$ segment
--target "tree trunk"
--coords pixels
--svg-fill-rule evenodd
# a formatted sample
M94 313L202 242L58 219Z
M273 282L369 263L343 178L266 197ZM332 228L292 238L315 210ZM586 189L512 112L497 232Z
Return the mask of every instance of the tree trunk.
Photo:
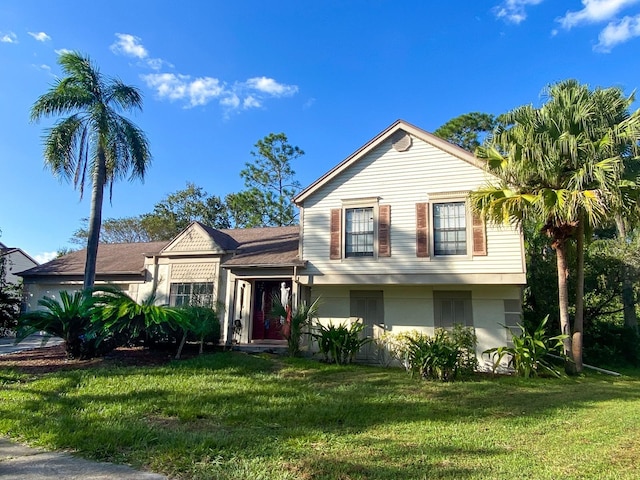
M638 326L638 321L636 312L633 285L629 269L625 261L621 266L622 284L622 297L624 324L627 327L637 330ZM616 220L617 233L619 241L627 245L627 230L623 219L620 215L616 215Z
M575 366L575 373L581 373L583 370L583 363L582 359L583 347L584 315L584 252L585 228L583 218L581 218L579 222L576 234L577 263L576 270L576 307L572 338L572 355Z
M568 360L565 366L567 373L573 373L575 365L572 356L572 344L571 329L569 317L568 287L567 283L568 275L566 241L565 238L554 240L554 247L556 251L558 284L560 321L561 333L567 337L563 339L563 346L564 354L567 356Z
M97 257L101 224L102 211L104 188L106 181L106 162L105 153L102 147L98 147L98 163L93 174L93 182L87 248L84 279L84 289L92 288L95 282Z

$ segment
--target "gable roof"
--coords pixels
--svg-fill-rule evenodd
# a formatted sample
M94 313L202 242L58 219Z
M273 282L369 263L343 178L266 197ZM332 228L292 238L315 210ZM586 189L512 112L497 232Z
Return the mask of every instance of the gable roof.
M131 274L139 274L143 271L145 256L157 254L168 242L164 242L99 244L96 266L96 275ZM83 275L86 261L86 249L79 250L17 274L23 277L52 276L64 275L68 276Z
M471 153L407 122L403 120L398 120L391 125L335 167L299 193L294 199L294 203L299 206L312 194L351 166L394 135L397 131L402 130L419 139L466 162L479 168L483 169L485 165L483 161L477 158Z
M180 254L195 254L199 252L208 252L221 254L227 251L233 251L238 247L237 243L233 238L217 229L207 226L197 221L193 221L169 242L161 251L162 254L169 254L173 253Z
M34 264L39 266L39 262L32 258L31 256L21 249L16 247L8 247L0 242L0 256L6 256L10 255L14 253L19 253Z

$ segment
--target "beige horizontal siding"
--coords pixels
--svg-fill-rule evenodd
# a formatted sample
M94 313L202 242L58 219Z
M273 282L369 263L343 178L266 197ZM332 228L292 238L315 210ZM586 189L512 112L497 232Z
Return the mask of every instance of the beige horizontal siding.
M396 152L387 141L315 192L304 202L303 257L308 263L305 274L314 275L359 274L374 274L392 271L400 274L461 273L523 273L521 238L519 233L515 228L487 226L488 256L479 257L442 257L416 258L415 203L433 201L429 196L437 193L473 190L485 184L487 179L485 171L434 147L414 137L412 146L407 152ZM338 260L329 260L329 216L331 208L341 208L344 200L378 196L380 204L391 205L391 257L375 259L371 258L353 258Z

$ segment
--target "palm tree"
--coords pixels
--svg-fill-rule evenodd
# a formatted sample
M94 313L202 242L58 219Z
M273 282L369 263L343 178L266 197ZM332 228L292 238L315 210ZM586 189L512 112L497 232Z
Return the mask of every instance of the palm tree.
M141 109L142 99L139 89L124 84L119 80L103 76L88 57L76 52L60 54L58 62L66 76L56 81L49 91L37 99L31 110L31 121L37 121L44 117L70 115L57 121L53 127L47 130L44 139L44 162L56 176L73 181L74 187L79 189L82 199L86 177L91 176L92 192L84 283L84 289L92 287L95 280L97 253L101 223L104 188L108 185L112 194L113 182L130 174L131 179L138 178L143 179L151 160L148 141L143 131L118 112L125 110Z
M637 145L639 113L621 114L620 104L621 96L613 94L611 89L592 90L572 79L550 86L547 91L547 101L540 109L529 106L520 107L504 115L505 126L498 127L485 145L477 150L477 155L487 160L487 167L497 181L471 194L473 206L490 221L520 224L525 218L540 222L556 253L561 333L565 335L564 352L569 359L568 371L582 372L583 298L583 246L586 231L604 222L611 210L621 203L620 186L624 168L623 159L629 147ZM569 273L568 246L574 239L577 247L577 269L576 312L572 330L569 317L569 299L567 281Z

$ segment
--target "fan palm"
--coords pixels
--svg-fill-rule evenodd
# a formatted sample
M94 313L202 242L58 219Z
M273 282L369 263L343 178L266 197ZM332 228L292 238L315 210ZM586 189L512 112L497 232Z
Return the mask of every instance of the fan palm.
M53 127L47 130L44 139L44 157L46 166L57 176L72 181L79 190L82 199L86 178L91 177L92 192L84 283L84 289L94 286L98 246L101 223L104 188L108 185L112 194L113 181L125 177L130 171L130 177L143 179L151 159L147 138L142 130L118 112L125 110L141 109L142 99L139 89L126 85L117 79L104 77L88 57L76 52L60 54L58 62L66 76L56 81L48 92L37 99L31 110L32 122L50 116L69 115L56 121Z
M578 372L582 370L582 341L583 243L586 229L592 228L604 222L610 212L624 204L620 189L624 168L623 157L637 143L639 113L629 114L625 111L629 103L614 89L597 89L593 91L572 79L548 87L547 101L542 107L522 106L504 115L505 126L499 127L484 146L477 149L477 155L487 160L487 167L497 180L486 187L471 193L473 206L491 222L521 223L526 218L543 224L542 230L550 237L552 246L556 252L561 333L565 335L564 352L571 361L567 367ZM577 244L577 269L576 314L572 331L569 316L569 301L567 281L569 270L567 247L574 238Z

